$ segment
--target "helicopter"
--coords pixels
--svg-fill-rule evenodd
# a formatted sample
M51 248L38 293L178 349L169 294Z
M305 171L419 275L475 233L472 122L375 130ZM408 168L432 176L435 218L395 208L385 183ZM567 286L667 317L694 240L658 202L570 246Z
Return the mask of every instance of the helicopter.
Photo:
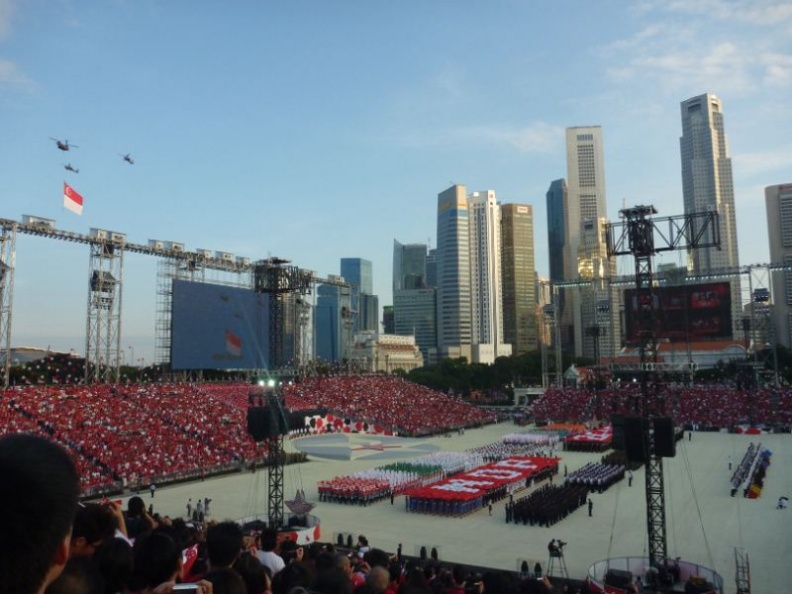
M80 148L76 145L70 144L68 140L62 140L64 141L51 137L49 138L56 143L57 148L63 151L68 151L72 148Z
M131 155L132 154L126 153L128 154L120 154L124 161L128 162L130 164L134 164L134 161Z
M68 163L64 165L64 169L71 171L75 173L79 173L79 169L72 166L71 163Z

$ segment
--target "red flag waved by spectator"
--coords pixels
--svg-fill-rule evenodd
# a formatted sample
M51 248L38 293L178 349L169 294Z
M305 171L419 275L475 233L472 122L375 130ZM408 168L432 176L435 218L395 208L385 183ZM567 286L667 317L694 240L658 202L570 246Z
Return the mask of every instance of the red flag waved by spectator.
M78 215L82 215L83 205L83 198L79 193L66 183L64 181L63 202L64 207Z

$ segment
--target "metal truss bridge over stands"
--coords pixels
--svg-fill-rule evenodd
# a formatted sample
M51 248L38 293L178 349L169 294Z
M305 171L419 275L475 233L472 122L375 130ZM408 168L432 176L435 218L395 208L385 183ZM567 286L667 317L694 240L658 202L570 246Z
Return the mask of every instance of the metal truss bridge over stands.
M145 244L129 242L125 233L95 228L84 234L57 229L54 220L24 214L21 221L0 218L0 356L3 362L2 372L4 387L8 385L11 360L14 281L16 256L16 237L18 233L54 240L83 244L89 247L89 288L86 314L85 383L116 383L120 378L122 293L125 253L130 252L158 258L155 333L155 355L157 363L168 363L170 359L171 332L172 280L177 279L228 285L277 294L271 302L275 307L276 323L282 323L283 300L289 296L302 306L311 306L301 297L315 294L316 285L327 284L352 289L341 277L321 278L310 271L286 265L289 261L277 258L256 261L227 252L203 249L187 250L184 244L170 241L150 240ZM298 333L302 337L308 318L300 307L290 308L298 312L295 326L302 330ZM206 273L225 278L208 279ZM278 287L272 286L273 278ZM278 340L277 334L270 339Z

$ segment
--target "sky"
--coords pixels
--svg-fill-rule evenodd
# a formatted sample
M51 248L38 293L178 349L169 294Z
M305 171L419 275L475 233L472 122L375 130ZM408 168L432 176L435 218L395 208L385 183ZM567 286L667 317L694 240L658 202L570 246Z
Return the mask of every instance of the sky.
M342 257L361 257L373 261L374 288L383 306L391 303L392 242L435 244L437 194L456 182L473 191L493 189L500 201L533 204L537 271L548 273L545 195L551 181L566 176L565 127L599 125L603 128L608 214L614 221L623 205L653 204L662 216L683 214L679 149L681 101L707 92L721 97L733 169L741 264L769 261L763 187L792 180L792 2L773 0L409 0L296 0L288 2L181 0L0 0L0 218L19 220L23 213L55 219L58 229L87 234L92 227L122 232L135 244L158 238L256 259L278 256L322 276L338 274ZM21 235L17 236L12 344L84 352L89 252L87 246ZM131 359L153 360L156 299L156 258L128 253L124 259L122 347ZM67 181L86 199L82 217L62 209L62 182ZM66 139L79 147L63 153L50 138ZM619 262L620 273L631 273L632 262ZM679 253L656 260L681 263ZM131 152L134 166L120 157ZM69 162L79 173L64 170Z

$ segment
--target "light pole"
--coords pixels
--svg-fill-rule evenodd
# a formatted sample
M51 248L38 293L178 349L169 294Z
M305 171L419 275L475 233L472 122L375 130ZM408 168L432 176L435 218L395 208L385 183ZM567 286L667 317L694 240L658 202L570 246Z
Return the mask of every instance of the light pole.
M130 365L133 366L137 367L137 363L135 359L134 352L134 348L131 344L127 347L129 348L131 352L131 356Z

